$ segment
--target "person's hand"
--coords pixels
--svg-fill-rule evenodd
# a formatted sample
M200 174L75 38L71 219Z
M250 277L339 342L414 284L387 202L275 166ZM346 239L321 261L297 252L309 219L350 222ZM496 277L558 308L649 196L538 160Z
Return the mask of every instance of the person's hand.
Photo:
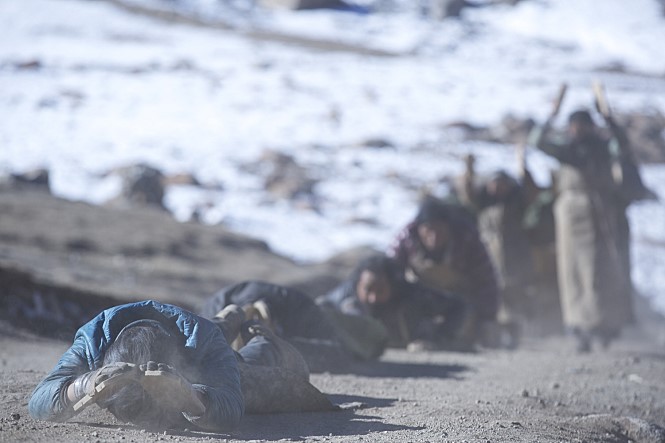
M602 102L600 101L598 97L595 97L594 102L594 107L603 118L606 122L610 122L612 118L611 113L608 106Z
M553 121L559 113L563 100L566 94L567 88L567 83L562 83L560 87L556 98L553 104L552 109L548 121Z
M130 363L120 362L115 362L103 366L103 367L96 371L95 385L119 375L127 373L135 369L135 365Z
M465 170L467 174L472 175L474 174L475 170L475 163L476 159L474 155L472 154L468 154L464 156Z
M76 378L72 384L67 388L67 396L70 401L77 402L86 396L92 397L97 401L110 395L126 383L128 378L132 378L135 373L135 365L129 363L119 362L106 365L99 369L85 373Z
M527 169L526 162L526 143L522 142L515 145L515 152L518 168L518 170L522 176Z
M599 81L595 81L592 83L592 87L594 95L594 105L596 109L608 124L612 122L612 112L606 97L604 87Z
M104 366L98 370L94 381L95 384L93 393L88 395L92 395L96 403L100 404L124 387L137 380L138 374L136 365L130 363L120 362L115 362Z
M143 372L148 371L162 371L177 374L177 370L172 366L165 363L160 363L153 361L148 361L147 363L139 365L139 370Z
M165 363L159 363L154 361L150 361L146 363L139 365L139 369L144 375L141 379L141 383L144 389L160 408L171 413L184 413L188 420L201 416L205 412L204 393L198 390L184 377L180 374L176 368Z

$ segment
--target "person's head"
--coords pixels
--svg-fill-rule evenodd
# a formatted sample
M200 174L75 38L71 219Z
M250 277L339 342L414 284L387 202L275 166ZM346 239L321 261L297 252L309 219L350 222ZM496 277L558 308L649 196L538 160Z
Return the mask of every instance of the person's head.
M596 126L589 112L585 110L577 110L570 114L568 121L568 132L573 140L581 140L587 138L595 133Z
M504 171L498 171L489 178L485 185L485 190L487 194L499 200L505 199L507 197L518 187L517 181Z
M396 265L390 258L384 255L374 255L362 261L357 267L354 272L353 283L356 294L361 303L371 306L381 305L393 299L395 295L397 274Z
M434 198L429 197L424 200L419 208L415 221L417 235L420 242L427 252L431 254L436 254L445 249L449 242L451 234L450 228L454 218L454 211L452 206Z
M179 367L178 341L160 323L154 320L138 320L126 326L118 335L114 341L105 352L103 365L119 362L132 363L138 365L153 361ZM162 428L173 422L174 417L169 417L158 404L154 403L144 390L139 382L132 382L125 386L115 393L100 406L106 408L119 420L153 428Z

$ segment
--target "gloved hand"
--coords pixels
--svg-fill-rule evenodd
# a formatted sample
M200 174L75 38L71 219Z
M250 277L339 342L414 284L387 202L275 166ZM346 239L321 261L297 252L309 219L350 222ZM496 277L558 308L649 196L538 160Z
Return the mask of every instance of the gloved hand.
M135 372L135 365L129 363L119 362L115 362L104 366L100 369L88 372L76 378L74 382L69 387L67 391L69 401L77 402L87 395L93 397L97 401L98 397L102 397L101 392L97 392L97 388L102 382L106 382L104 389L104 398L108 397L111 393L106 391L113 391L117 390L117 383L110 383L112 379L119 382L118 378L122 375L129 375Z

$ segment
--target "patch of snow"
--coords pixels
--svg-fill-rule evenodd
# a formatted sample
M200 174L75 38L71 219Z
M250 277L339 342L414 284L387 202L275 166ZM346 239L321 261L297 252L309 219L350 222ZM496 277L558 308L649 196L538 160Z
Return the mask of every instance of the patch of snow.
M657 0L524 1L513 7L487 7L463 11L462 20L429 21L419 17L413 2L395 1L393 11L362 15L331 11L269 12L252 9L239 0L234 11L218 9L224 2L205 0L190 1L132 0L137 4L164 8L188 5L193 12L212 21L222 19L244 30L258 29L333 40L402 54L396 57L375 57L351 53L319 51L244 38L238 33L166 23L127 12L106 2L26 0L0 2L0 112L4 120L0 132L0 169L20 172L37 167L49 167L55 194L101 204L121 188L117 177L102 177L111 168L144 161L168 173L191 172L204 182L222 184L221 191L175 186L167 191L166 204L180 221L189 219L196 210L205 223L219 223L266 240L274 250L301 260L318 260L361 243L383 248L413 215L420 190L437 188L440 177L461 172L463 155L474 152L480 172L501 168L515 172L513 148L493 144L463 142L440 127L455 120L479 125L493 124L507 113L544 120L560 82L567 81L570 89L561 114L592 104L591 79L603 80L615 110L665 109L665 58L661 57L665 31ZM665 312L665 207L662 202L641 202L630 209L634 246L634 277L637 287ZM315 211L269 198L260 178L241 166L258 160L265 149L276 149L291 155L317 178ZM538 182L546 183L556 162L531 150L528 162ZM645 181L665 199L665 167L644 167ZM395 148L377 149L357 146L372 137L388 140ZM39 61L40 69L19 69L16 64ZM598 69L621 66L627 73Z

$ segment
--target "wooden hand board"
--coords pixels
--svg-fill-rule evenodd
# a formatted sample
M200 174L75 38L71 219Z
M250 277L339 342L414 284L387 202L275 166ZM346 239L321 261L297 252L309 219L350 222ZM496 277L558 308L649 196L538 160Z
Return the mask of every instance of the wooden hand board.
M180 412L185 412L191 416L201 416L205 411L205 407L188 381L180 375L169 371L155 370L146 370L140 380L141 384L148 394L154 399L157 404L166 408L172 408L176 409Z
M604 89L603 84L599 81L592 81L592 88L596 102L597 107L599 112L606 118L611 115L611 111Z
M129 380L137 378L137 372L133 370L128 370L128 371L117 374L99 383L95 387L95 391L91 394L86 395L74 405L74 411L79 412L86 407L105 397L115 391L118 386L126 384Z
M97 384L94 393L86 395L74 405L74 411L79 412L91 404L95 403L106 396L116 391L118 387L125 384L132 379L139 382L148 394L154 399L156 403L165 408L172 408L192 416L201 416L205 411L205 407L188 381L179 375L168 371L154 370L147 370L143 372L131 371L121 373Z

